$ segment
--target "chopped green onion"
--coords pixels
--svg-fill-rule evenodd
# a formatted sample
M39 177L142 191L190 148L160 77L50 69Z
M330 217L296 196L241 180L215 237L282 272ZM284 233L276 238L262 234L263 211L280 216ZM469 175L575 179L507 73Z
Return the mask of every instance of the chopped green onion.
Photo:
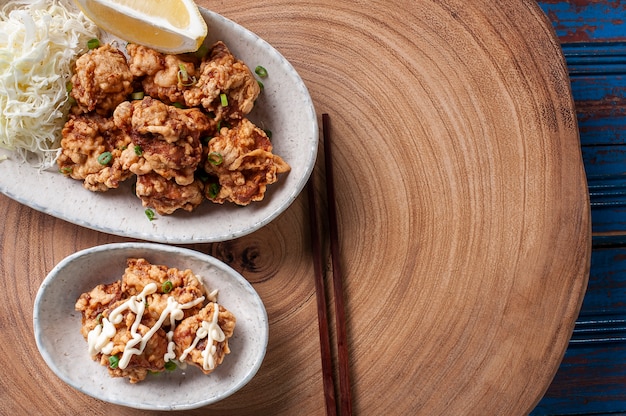
M148 208L148 209L145 210L145 214L150 221L154 220L155 216L155 214L153 210Z
M72 91L73 87L73 85L71 81L68 81L66 84L66 90L69 94Z
M187 82L188 80L188 73L185 66L181 63L179 65L178 78L180 82L182 78L182 81Z
M176 102L172 104L175 108L184 109L185 107L182 103Z
M60 169L60 172L67 175L68 174L72 173L73 170L72 167L65 167Z
M268 138L269 139L273 138L272 137L272 131L268 129L265 129L263 130L266 135Z
M197 78L193 77L190 78L186 68L182 63L180 64L179 65L179 70L177 74L177 77L179 85L186 86L191 86L195 84L196 83L196 79Z
M228 98L226 94L221 92L220 97L222 107L224 107L228 106Z
M172 291L173 287L173 283L169 280L167 280L162 283L162 292L166 294Z
M264 67L259 65L255 69L255 73L262 78L264 78L268 76L268 72L267 71Z
M141 146L137 145L134 146L134 151L137 156L142 156L143 152Z
M174 371L177 367L176 363L173 361L168 361L164 364L165 370L170 371Z
M208 188L207 194L210 199L216 198L219 193L220 189L220 185L217 183L211 183L208 187Z
M117 369L118 368L120 359L116 356L110 356L109 359L109 364L110 368L115 369Z
M102 324L103 314L101 313L99 313L96 318L96 320L98 325Z
M74 105L77 103L75 99L73 98L75 97L70 96L68 100L68 101L72 107Z
M223 163L223 157L220 153L216 152L212 152L208 154L208 160L212 165L217 166Z
M90 39L87 43L87 46L90 50L98 48L100 45L100 41L96 38L92 38L94 39Z
M264 84L259 80L257 80L257 82L261 90L264 90Z
M131 96L133 100L140 100L144 98L145 94L143 91L138 91L140 92L133 92Z
M98 156L97 161L102 165L108 165L111 161L112 160L112 156L111 152L104 152Z

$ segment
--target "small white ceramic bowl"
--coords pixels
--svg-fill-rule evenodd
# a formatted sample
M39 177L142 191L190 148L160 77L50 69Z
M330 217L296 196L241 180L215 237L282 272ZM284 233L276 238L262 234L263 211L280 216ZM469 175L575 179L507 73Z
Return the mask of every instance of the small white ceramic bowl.
M236 392L254 377L261 364L266 352L269 328L266 310L260 298L250 283L226 264L208 255L187 249L151 243L120 243L99 246L81 251L69 256L56 265L43 282L36 297L34 307L34 334L40 353L51 370L66 383L84 393L104 401L133 408L155 410L179 410L190 409L214 403ZM112 282L122 277L128 257L142 257L154 264L161 264L182 269L190 269L201 277L209 290L219 289L218 302L231 311L237 318L235 332L229 343L231 352L212 374L205 375L194 366L154 375L137 384L130 384L128 380L109 376L106 368L90 358L86 342L80 332L82 315L73 308L79 296L99 284Z

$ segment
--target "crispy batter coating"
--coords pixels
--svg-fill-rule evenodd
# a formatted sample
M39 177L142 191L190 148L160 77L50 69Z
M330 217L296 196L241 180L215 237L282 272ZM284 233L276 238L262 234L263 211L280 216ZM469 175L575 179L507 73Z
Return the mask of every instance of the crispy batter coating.
M204 295L204 287L192 271L188 269L182 270L175 268L170 268L164 265L155 265L142 258L131 258L127 260L127 267L123 276L123 291L130 296L139 294L144 288L148 284L153 282L157 284L158 289L156 293L150 295L150 303L149 314L155 322L166 307L167 297L174 297L179 303L184 304L192 301ZM184 311L186 316L196 314L203 307L200 305ZM167 281L171 282L171 289L168 293L164 293L163 284ZM169 326L169 322L164 322L165 327Z
M143 89L147 95L169 104L177 103L184 104L183 92L194 84L196 79L196 63L190 57L166 54L161 53L141 45L130 44L126 47L129 57L129 66L132 74L136 77L140 78Z
M117 281L109 285L102 284L97 286L89 292L84 293L78 298L75 309L82 312L82 322L81 333L86 339L89 332L97 326L100 322L101 316L106 309L111 305L123 297L121 281Z
M128 377L131 383L136 383L145 379L149 372L161 372L165 370L165 361L164 357L167 352L168 341L166 333L164 329L160 328L148 339L144 351L140 354L131 356L128 366L124 369L118 368L111 368L109 360L111 356L121 356L127 343L133 339L132 333L131 329L135 320L135 314L130 311L123 312L123 319L120 325L116 325L116 333L112 339L113 347L111 351L107 354L101 354L99 360L101 364L108 367L109 374L113 377ZM156 321L153 321L149 315L142 320L137 329L137 333L143 336L155 325ZM124 301L122 300L111 305L111 309L113 309Z
M233 55L223 42L217 41L203 59L192 55L167 55L136 44L126 45L128 58L112 45L106 44L87 53L77 60L71 93L76 102L63 130L62 149L57 162L61 172L74 179L81 180L85 189L101 192L117 187L125 180L137 175L136 193L144 206L154 208L160 215L168 215L180 210L193 211L205 198L222 205L226 200L243 206L263 199L267 185L276 182L277 174L289 171L290 167L283 159L272 153L272 147L264 132L255 126L246 118L260 92L260 87L250 69ZM134 90L146 92L141 100L126 101ZM225 162L217 165L211 163L217 153ZM206 179L207 172L211 177L208 186L197 178Z
M153 171L166 179L174 179L178 185L188 185L194 182L194 174L202 158L202 145L200 139L215 130L215 122L197 109L180 109L146 96L143 100L121 103L114 112L114 122L117 127L127 132L131 137L133 152L124 153L124 167L129 169L133 174L142 175Z
M259 201L263 199L267 185L277 182L277 174L289 171L290 167L283 159L272 153L272 145L264 131L257 127L247 119L243 119L240 123L229 129L225 128L221 129L220 134L209 141L208 148L208 156L204 166L206 172L218 177L220 188L217 195L205 195L214 202L221 203L225 201L230 201L240 205L247 205L253 201Z
M176 345L176 352L179 357L183 355L192 345L203 322L212 322L216 304L211 302L207 305L198 313L185 319L178 324L174 332L174 341ZM224 334L225 338L223 341L212 340L212 345L216 348L212 354L215 368L223 362L225 355L230 354L229 339L232 337L236 323L236 317L221 305L218 305L218 325ZM194 365L206 374L210 373L215 369L211 368L205 368L203 364L204 360L203 353L207 348L207 343L208 337L205 336L196 342L195 346L190 350L184 360L188 364Z
M125 311L121 324L116 326L116 332L112 340L112 350L106 354L99 353L93 358L108 368L110 374L115 377L128 377L131 383L135 383L144 379L150 371L164 371L164 355L167 351L167 338L163 329L159 329L147 343L143 354L133 356L125 369L109 368L109 357L118 356L122 353L127 342L132 339L131 327L134 322L134 314L129 311ZM129 295L122 290L122 281L120 280L108 285L100 284L89 292L81 294L74 308L82 313L82 321L81 334L88 340L89 332L101 324L103 318L109 316L110 312L125 301ZM148 332L149 328L146 323L153 325L155 321L151 315L147 315L139 325L138 332L143 335Z
M151 372L164 372L166 362L180 355L168 356L169 352L176 352L179 347L175 345L174 334L180 323L192 319L201 326L202 320L212 317L205 312L205 289L198 277L189 269L182 270L161 265L155 265L142 258L129 258L122 279L108 285L102 284L79 296L74 308L82 314L82 323L81 332L84 338L89 341L91 332L97 332L107 322L115 327L114 333L107 339L106 346L101 350L95 352L94 359L107 367L112 377L127 377L132 384L141 381ZM144 337L152 331L152 336L146 337L144 350L137 354L131 354L127 366L110 366L110 357L117 357L121 362L129 341L133 348L139 348L137 337ZM218 324L224 333L231 337L235 326L235 317L221 306ZM173 302L182 305L181 315L168 315L168 307ZM146 300L137 306L145 305L143 313L127 306L141 298L143 292ZM220 363L223 359L223 355L229 352L227 339L223 347L219 347ZM115 322L115 308L119 308L120 320ZM171 335L173 344L169 346L168 331L172 331ZM140 322L135 322L139 313L141 315ZM174 316L175 327L170 327ZM150 285L154 285L151 291L146 291Z
M152 135L171 144L191 135L195 140L204 135L211 134L215 131L217 123L197 108L183 109L171 105L167 105L160 101L150 97L146 97L141 100L121 103L114 113L114 120L117 127L131 130L141 135Z
M208 111L213 112L218 120L227 119L241 119L251 111L260 92L260 88L252 73L245 63L235 58L223 42L218 41L212 48L209 54L209 59L203 59L199 69L199 77L196 84L184 91L185 102L189 107L202 106ZM228 105L223 107L220 94L226 94Z
M200 205L204 199L204 187L202 182L196 179L191 184L185 185L180 185L173 180L169 180L155 173L149 173L137 177L136 188L136 194L141 200L143 206L153 208L158 214L163 215L171 214L178 209L182 209L189 212L193 211L196 207Z
M130 137L117 130L112 119L103 117L95 113L84 115L71 115L62 130L61 153L57 160L57 164L61 172L75 179L84 181L82 186L92 191L104 191L118 187L120 183L130 177L132 173L122 167L122 161L120 157L124 148L130 143ZM110 153L110 160L102 159L106 152Z
M131 73L125 57L122 52L108 43L88 52L77 59L75 72L71 79L72 85L71 95L76 101L75 109L84 113L95 111L106 116L110 115L117 105L127 99L128 95L132 93L133 76Z

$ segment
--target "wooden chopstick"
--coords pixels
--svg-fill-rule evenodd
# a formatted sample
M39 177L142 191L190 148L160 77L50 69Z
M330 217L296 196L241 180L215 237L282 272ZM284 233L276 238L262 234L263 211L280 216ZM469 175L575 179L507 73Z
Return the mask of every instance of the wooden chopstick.
M322 114L326 178L327 208L332 266L334 304L335 308L339 382L339 414L347 416L352 415L352 407L349 372L349 360L345 314L342 276L339 259L338 230L337 224L330 130L330 119L328 114ZM332 354L330 346L330 336L327 313L326 289L322 269L322 258L315 198L314 175L311 175L307 188L308 193L312 248L314 257L315 280L322 361L323 382L327 415L333 416L337 414L337 404L335 396L335 387L332 363Z
M340 265L339 240L336 211L336 205L332 157L332 147L330 131L330 117L325 112L322 116L322 126L324 142L324 150L326 177L327 205L329 225L329 230L333 276L333 287L336 323L339 376L340 408L340 415L352 415L352 407L350 383L349 358L343 288L343 277Z
M317 304L320 342L322 363L323 386L326 406L326 412L327 416L334 416L337 414L332 363L332 356L330 344L330 337L327 314L327 301L323 275L322 270L322 258L320 240L319 235L315 197L315 186L314 175L312 174L307 185L309 204L309 209L311 240L314 261L315 285Z

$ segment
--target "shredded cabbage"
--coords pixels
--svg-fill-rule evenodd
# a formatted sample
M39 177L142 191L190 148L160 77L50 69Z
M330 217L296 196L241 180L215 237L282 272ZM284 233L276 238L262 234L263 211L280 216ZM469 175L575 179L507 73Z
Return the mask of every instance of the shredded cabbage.
M68 99L67 86L71 78L72 67L79 54L86 52L88 40L98 36L98 28L66 0L45 0L27 1L10 1L0 11L0 133L0 146L14 151L23 160L43 169L53 165L60 147L61 133L70 105Z

